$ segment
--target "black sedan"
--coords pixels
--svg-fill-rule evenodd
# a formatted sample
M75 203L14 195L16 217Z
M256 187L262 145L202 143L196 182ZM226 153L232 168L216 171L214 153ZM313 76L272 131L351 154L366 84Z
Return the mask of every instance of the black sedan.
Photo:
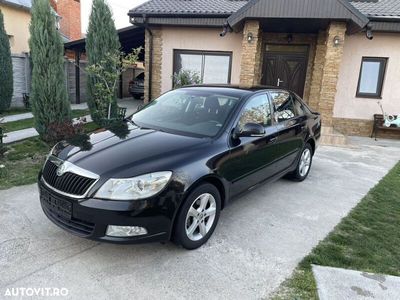
M152 102L126 120L128 131L123 137L107 129L90 135L89 147L79 147L63 141L53 148L39 176L40 197L43 210L49 219L62 228L77 235L95 240L119 243L131 243L172 240L188 249L195 249L207 241L216 227L221 211L232 198L252 189L262 183L286 176L298 181L304 180L309 173L321 130L320 115L310 110L297 94L281 89L264 87L244 88L233 86L197 86L182 88L168 92Z

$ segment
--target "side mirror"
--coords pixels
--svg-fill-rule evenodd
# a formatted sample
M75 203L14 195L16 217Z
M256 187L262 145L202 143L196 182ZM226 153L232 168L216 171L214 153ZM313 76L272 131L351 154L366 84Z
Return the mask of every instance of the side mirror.
M260 137L265 135L265 129L262 125L255 123L246 123L242 128L234 133L234 138L245 137Z

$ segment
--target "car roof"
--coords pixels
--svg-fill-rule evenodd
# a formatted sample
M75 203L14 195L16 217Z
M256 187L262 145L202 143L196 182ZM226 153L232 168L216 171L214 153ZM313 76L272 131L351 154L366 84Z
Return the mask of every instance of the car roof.
M190 85L182 87L182 89L208 89L213 90L217 92L219 91L222 92L229 92L230 94L234 94L239 97L240 97L251 94L263 90L287 90L280 87L263 85L254 85L250 86L246 85L226 84L200 84L198 85Z

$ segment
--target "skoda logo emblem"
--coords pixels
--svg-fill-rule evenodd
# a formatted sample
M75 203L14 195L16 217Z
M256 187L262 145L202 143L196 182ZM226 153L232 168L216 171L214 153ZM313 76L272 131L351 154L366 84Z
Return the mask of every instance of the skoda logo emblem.
M56 172L57 176L62 176L66 171L66 166L64 163L62 164L57 168Z

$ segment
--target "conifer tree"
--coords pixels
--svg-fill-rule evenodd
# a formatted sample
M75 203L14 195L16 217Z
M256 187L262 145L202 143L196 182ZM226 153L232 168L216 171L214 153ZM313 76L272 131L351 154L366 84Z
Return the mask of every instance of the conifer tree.
M35 122L35 126L41 137L45 137L49 125L56 123L60 124L71 121L71 112L65 84L64 57L64 49L62 39L56 27L56 21L55 16L51 10L50 5L48 0L34 0L31 12L30 37L29 44L31 53L33 69L32 70L32 78L30 98Z
M101 68L104 74L115 74L118 67L118 62L116 58L120 57L120 44L117 32L110 9L104 0L94 0L90 17L86 41L86 53L89 67ZM104 82L105 78L113 76L106 76L101 78L97 77L92 73L88 73L88 89L87 91L88 97L87 101L91 112L92 119L97 123L101 124L103 120L109 117L114 118L117 112L116 92L110 96L102 91L114 85L114 82Z

